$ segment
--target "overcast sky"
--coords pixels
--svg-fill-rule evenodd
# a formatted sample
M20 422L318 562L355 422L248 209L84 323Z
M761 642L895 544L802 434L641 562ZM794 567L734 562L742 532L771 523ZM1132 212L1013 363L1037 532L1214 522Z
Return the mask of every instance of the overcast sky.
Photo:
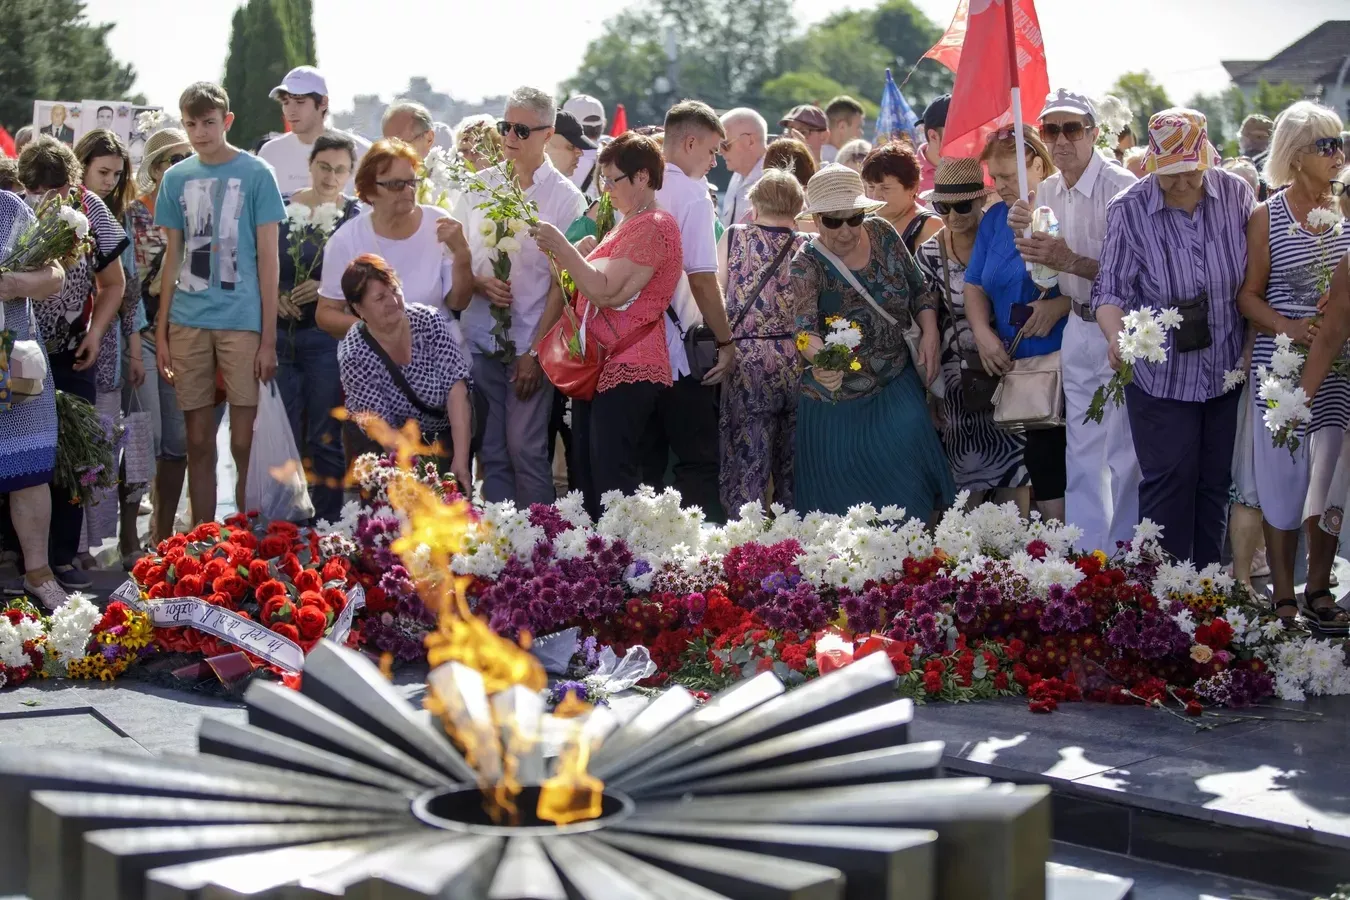
M633 0L507 0L500 2L448 0L314 0L318 54L336 109L349 109L355 93L377 93L388 99L416 75L426 75L435 88L467 101L498 94L525 83L551 88L574 73L588 40L600 32L602 22ZM1036 0L1045 39L1051 84L1094 93L1104 91L1123 71L1149 69L1178 103L1198 91L1222 90L1228 83L1220 59L1267 59L1327 19L1350 17L1350 0ZM117 24L109 39L118 58L133 62L139 74L137 88L153 103L172 105L182 87L193 80L222 78L232 14L237 4L231 0L85 0L90 19ZM840 9L874 5L844 0L795 0L800 21L813 23ZM957 0L917 0L918 5L944 29L950 20Z

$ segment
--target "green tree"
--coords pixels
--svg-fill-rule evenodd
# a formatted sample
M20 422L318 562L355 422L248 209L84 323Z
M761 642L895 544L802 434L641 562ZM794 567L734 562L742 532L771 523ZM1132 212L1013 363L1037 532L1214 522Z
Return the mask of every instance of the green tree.
M630 126L661 123L667 105L668 93L657 95L657 79L665 77L667 63L657 31L647 17L632 11L624 11L606 22L602 34L589 43L578 72L562 84L563 95L585 93L602 99L612 117L615 104L624 104Z
M1226 121L1233 124L1235 133L1248 114L1248 107L1245 95L1238 85L1232 83L1222 96L1226 117Z
M893 63L891 55L874 37L873 18L870 12L844 11L833 15L809 29L801 38L788 44L783 53L784 68L790 71L813 73L835 82L842 88L839 92L849 94L857 99L870 101L874 110L884 82L884 70ZM822 103L827 102L833 95L818 97L804 95L789 103L787 107L815 99ZM781 114L788 110L775 110Z
M135 81L135 68L116 59L106 43L112 24L94 24L88 21L83 0L0 0L0 20L5 23L0 42L0 119L12 131L32 121L33 100L119 99L144 103L144 97L130 93Z
M658 0L660 34L668 28L673 34L678 54L677 82L672 91L680 96L697 98L720 110L738 106L760 107L762 101L760 88L785 69L779 57L783 46L790 36L795 22L791 0L739 0L733 3L724 3L713 0Z
M1145 134L1149 118L1155 113L1173 106L1164 88L1156 82L1148 71L1125 73L1119 77L1110 92L1126 102L1134 116L1132 130L1137 135Z
M1274 86L1262 78L1252 99L1251 112L1265 115L1273 120L1290 105L1305 98L1303 89L1286 81Z
M1210 142L1226 156L1234 156L1236 128L1228 121L1225 97L1219 93L1211 94L1197 93L1187 102L1187 106L1205 115Z
M805 102L814 103L823 107L831 98L846 92L846 88L838 82L827 76L814 72L795 71L784 74L765 83L761 90L763 104L767 110L779 110L779 116L795 105Z
M918 113L934 97L951 91L954 83L954 74L944 66L923 56L943 34L943 28L931 20L910 0L885 0L873 11L875 39L891 54L893 64L898 67L895 76L898 82L908 77L902 91Z
M281 82L288 71L295 66L315 63L313 52L312 8L309 0L248 0L247 5L236 11L232 24L229 54L226 61L224 85L236 118L231 131L231 141L239 146L250 147L266 134L281 129L281 118L276 102L269 97L270 90Z

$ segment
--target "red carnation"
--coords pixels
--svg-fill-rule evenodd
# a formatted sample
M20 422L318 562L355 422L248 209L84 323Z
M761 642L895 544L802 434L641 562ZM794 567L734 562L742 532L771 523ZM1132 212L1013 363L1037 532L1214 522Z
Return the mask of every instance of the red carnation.
M162 599L171 596L172 587L165 581L160 581L149 587L147 591L148 598L153 599Z
M232 572L232 567L227 559L216 558L207 562L203 570L203 574L205 579L212 582Z
M267 560L254 559L248 565L248 581L252 586L257 587L266 581L271 577L269 565Z
M286 597L287 593L286 586L281 582L274 579L269 579L257 587L255 594L256 599L260 604L264 604L268 601L276 597Z
M185 577L195 575L202 575L203 568L200 562L194 558L186 556L174 565L176 579L180 581Z
M342 557L336 557L327 561L322 568L322 578L325 583L335 581L346 581L350 568L350 564L346 558Z
M313 606L304 606L297 612L296 623L301 637L307 640L315 640L322 637L328 625L327 616L319 609Z
M942 681L941 676L938 672L930 671L925 674L924 679L925 688L928 693L936 695L942 691Z
M214 523L203 523L188 533L187 538L190 543L214 542L220 537L220 526Z
M291 543L288 539L277 535L269 535L260 541L258 552L259 557L267 559L273 559L283 556L289 551Z
M339 611L345 608L348 598L346 592L339 588L330 588L322 591L322 597L326 604L336 611Z
M133 566L131 572L132 577L141 585L145 585L148 573L156 566L153 557L146 556L138 560Z
M228 594L231 599L236 602L243 599L249 588L249 583L237 575L226 575L216 579L212 583L213 591Z
M205 586L203 578L200 574L192 574L178 579L174 591L174 597L198 597L203 594Z
M993 681L994 688L999 691L1004 691L1008 689L1009 685L1009 681L1006 673L1001 671L1000 671L995 674Z
M278 569L294 582L302 570L302 567L297 557L294 553L287 553L278 564Z
M228 593L217 591L205 598L209 604L232 609L234 604Z
M300 642L300 636L299 632L295 626L288 623L281 623L275 625L271 628L275 633L296 643Z
M20 610L16 609L9 609L4 611L11 624L16 626L23 620L24 616Z
M309 569L300 572L294 577L293 582L296 588L302 593L309 591L320 592L323 587L323 580L317 571Z

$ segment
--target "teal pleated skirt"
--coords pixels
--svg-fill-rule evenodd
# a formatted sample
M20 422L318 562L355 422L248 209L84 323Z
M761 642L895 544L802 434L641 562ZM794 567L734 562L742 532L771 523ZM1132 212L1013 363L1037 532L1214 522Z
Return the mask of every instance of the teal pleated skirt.
M802 513L817 511L842 515L853 505L869 503L878 508L888 505L904 506L908 516L927 522L934 511L948 508L955 496L953 477L927 409L926 392L913 365L877 393L864 398L831 402L799 397L796 436L796 509Z

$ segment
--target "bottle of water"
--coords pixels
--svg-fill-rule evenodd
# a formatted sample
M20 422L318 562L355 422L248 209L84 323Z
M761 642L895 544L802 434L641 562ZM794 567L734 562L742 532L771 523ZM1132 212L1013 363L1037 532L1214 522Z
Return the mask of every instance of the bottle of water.
M1057 219L1052 209L1047 206L1040 206L1033 211L1032 222L1032 233L1042 232L1054 237L1059 237L1060 231ZM1041 264L1033 264L1030 269L1030 275L1035 284L1044 289L1056 287L1058 280L1058 271Z

